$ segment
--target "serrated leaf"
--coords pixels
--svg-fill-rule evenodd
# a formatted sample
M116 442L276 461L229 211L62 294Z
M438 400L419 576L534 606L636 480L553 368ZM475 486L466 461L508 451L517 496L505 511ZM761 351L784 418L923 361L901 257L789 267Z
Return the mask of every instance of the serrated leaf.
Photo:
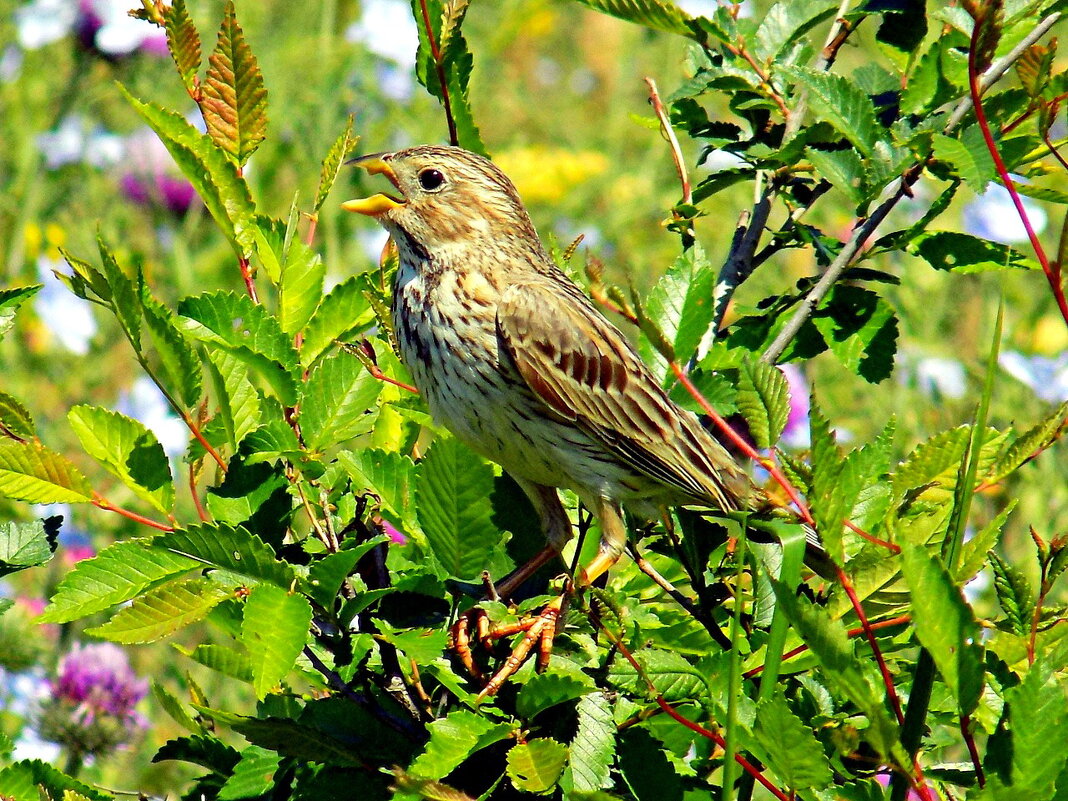
M507 757L507 773L513 785L519 790L536 793L546 792L554 786L562 773L568 756L568 749L558 741L548 738L537 738L515 746L509 750Z
M231 646L209 645L200 644L191 650L183 650L180 646L175 646L181 653L202 665L232 678L249 683L253 680L252 670L248 655L242 649Z
M364 292L364 279L360 276L352 276L336 286L325 296L306 326L301 351L301 363L306 367L310 367L320 355L330 347L335 340L342 339L354 332L364 330L372 324L374 319L370 305Z
M0 339L12 327L16 313L20 306L32 297L41 289L42 284L16 288L0 288Z
M462 580L474 579L489 566L495 553L501 549L501 534L491 522L492 508L490 497L493 487L493 470L452 437L436 440L418 467L416 475L416 495L418 520L434 556L449 575Z
M995 164L985 144L979 128L973 127L963 130L960 140L940 134L933 135L934 157L950 164L965 182L978 194L984 193L996 174Z
M818 117L825 120L854 145L865 158L871 155L879 138L881 129L876 120L874 107L870 98L854 83L844 76L820 71L791 68L784 71L807 90L809 104Z
M64 623L98 612L133 598L145 590L171 578L200 566L197 561L153 547L149 540L136 539L113 543L94 557L79 561L59 584L46 609L38 621L44 623Z
M898 334L898 323L893 308L874 292L857 286L839 285L833 288L824 302L812 317L812 321L828 346L842 364L871 383L877 383L890 376L893 368Z
M225 570L253 580L271 582L284 589L289 589L296 580L295 572L288 563L278 560L273 549L258 536L240 526L236 527L221 523L204 523L160 535L153 540L153 545L190 558L204 564Z
M340 172L341 167L348 155L358 142L360 137L353 135L354 116L350 114L347 120L346 127L338 138L332 145L322 163L319 183L313 208L316 213L321 209Z
M178 305L178 313L186 319L181 324L191 335L203 341L220 345L266 380L284 404L293 405L296 400L296 373L299 359L290 339L282 330L277 319L246 296L227 291L216 291L183 299Z
M220 801L235 801L260 797L274 787L274 776L280 765L281 755L274 751L251 745L241 751L241 760L233 767L233 772L221 787L216 798Z
M995 270L1009 269L1040 270L1038 263L1007 245L986 240L968 234L946 231L939 231L918 235L909 250L925 260L936 269L965 274Z
M337 456L339 463L345 468L353 482L356 490L368 489L379 497L383 506L398 519L410 524L415 522L415 506L413 496L415 465L408 456L392 451L367 449L358 451L342 451Z
M86 479L71 462L59 454L34 443L0 440L0 496L36 503L82 503L91 501L92 490Z
M965 426L960 427L941 432L914 448L906 459L893 474L893 489L896 497L902 497L907 490L926 488L929 484L952 488L958 467L964 455L971 429Z
M780 0L766 12L755 34L755 56L762 60L775 59L786 50L788 46L808 32L811 28L830 16L838 6L833 0Z
M345 579L350 575L356 564L367 549L361 547L357 549L340 551L313 562L309 569L307 583L309 596L324 609L332 610L338 593Z
M1056 408L1041 422L1021 434L999 454L990 471L983 479L987 483L998 482L1016 470L1040 451L1048 447L1058 438L1068 419L1068 401Z
M253 685L258 698L262 698L282 680L293 667L307 639L312 615L311 607L302 596L290 594L272 584L260 584L252 589L245 603L241 634L241 641L248 652L253 674Z
M711 324L714 312L713 293L717 272L708 261L700 245L695 244L679 257L648 294L643 305L645 314L672 346L680 360L686 361L694 354ZM646 346L642 354L647 362L654 361L659 364L661 376L667 372L667 362L656 348Z
M187 90L195 89L196 84L195 80L201 64L201 45L199 35L187 11L185 0L174 0L169 6L165 6L163 12L168 48L178 70L180 76Z
M580 792L591 792L612 787L611 777L616 741L616 727L612 713L612 707L604 693L596 692L582 696L577 706L578 726L576 733L569 746L568 773L574 790Z
M158 135L186 177L194 186L212 216L239 256L249 258L255 250L255 209L248 187L234 164L223 152L216 148L209 137L200 133L182 117L153 104L142 103L120 86L121 91L142 118Z
M984 684L983 649L978 625L973 613L941 561L930 555L923 546L908 545L903 549L902 571L910 590L913 622L917 637L930 655L947 685L956 698L961 714L971 716L979 702Z
M36 436L36 429L31 414L18 399L0 390L0 430L4 429L18 437L30 439Z
M45 563L50 560L55 549L59 525L59 518L50 518L46 520L38 520L26 522L11 521L0 523L0 576Z
M233 1L228 0L214 51L209 58L209 67L202 89L200 105L210 138L240 166L244 164L265 138L267 95L262 76L254 55L245 41L243 32L237 21Z
M651 681L657 693L671 703L701 698L706 692L705 679L700 671L677 652L648 648L636 651L633 655L643 670L640 677L628 660L618 656L609 667L608 679L614 685L629 692L649 698L652 694L645 679Z
M193 577L188 579L173 581L151 589L133 600L131 604L121 609L106 623L85 630L88 634L124 644L153 642L176 632L188 625L202 619L216 606L232 594L229 589L202 577Z
M867 679L863 664L856 657L844 626L840 621L832 619L805 599L798 597L793 589L773 579L772 584L779 605L804 642L818 660L826 676L833 682L832 686L847 697L868 719L869 725L864 731L864 736L882 757L893 759L898 765L909 765L910 761L899 741L896 723L891 720L881 699L877 697Z
M1016 72L1025 91L1030 98L1035 99L1040 97L1045 87L1049 84L1053 71L1053 65L1057 47L1057 40L1053 39L1046 45L1036 43L1027 48L1014 65Z
M162 364L167 386L178 388L177 394L186 407L193 407L199 402L202 390L201 365L191 345L178 327L177 319L173 312L150 296L143 294L142 299L145 327Z
M812 480L810 502L821 540L828 554L837 564L842 565L845 559L845 552L842 534L843 521L850 512L860 486L846 486L842 480L845 461L828 422L813 398L810 408L810 425Z
M0 772L0 797L14 801L38 801L42 798L54 798L72 790L90 801L112 801L114 797L63 773L51 765L40 760L22 760L5 766Z
M995 552L991 551L988 556L994 575L994 587L999 603L1015 633L1022 636L1029 634L1033 614L1034 602L1033 591L1027 577L1017 568L1003 559Z
M111 294L111 308L136 352L141 353L141 317L140 288L120 267L114 255L101 237L97 236L97 242L103 265L103 273L107 281Z
M988 554L996 545L1000 537L1008 516L1013 510L1018 502L1014 499L985 526L970 539L962 544L959 561L954 578L958 584L965 584L973 578L982 568L986 562Z
M737 401L739 411L745 416L750 432L759 449L771 448L777 442L785 427L790 414L790 400L788 383L783 373L773 365L755 360L748 360L740 367Z
M771 769L790 790L822 789L830 783L833 777L830 763L814 733L790 708L781 689L758 704L753 730L754 737L763 748Z
M418 756L408 769L413 776L428 779L439 779L445 777L475 752L509 736L514 728L509 723L497 723L490 719L466 710L455 710L445 717L431 722L427 727L430 737L422 754Z
M68 414L70 424L86 452L101 463L141 498L163 513L171 513L175 498L170 465L165 452L153 433L138 421L106 408L81 405L72 408Z
M219 413L222 420L232 449L236 451L239 445L249 433L261 425L263 418L260 398L241 359L225 351L217 350L208 353L209 376L211 376L219 406Z
M173 721L189 731L195 733L201 733L203 730L188 712L184 704L160 682L153 680L151 684L153 697Z
M864 200L865 175L863 163L856 150L852 149L827 151L808 147L805 150L805 156L812 164L819 176L827 179L836 188L843 192L852 204L858 205Z
M1064 666L1041 656L1028 671L1020 684L1004 693L1009 712L1010 728L1012 736L1011 761L1012 794L1005 797L1045 799L1054 797L1052 791L1068 756L1068 750L1064 749L1064 732L1068 722L1068 706L1065 702L1065 689L1063 679L1058 680L1054 672Z
M163 744L152 758L152 763L170 760L177 760L202 766L220 774L228 774L240 759L238 751L212 735L195 734L191 736L174 738Z
M281 281L279 287L279 320L283 330L291 335L303 328L314 313L322 298L323 283L325 274L325 266L321 256L298 239L294 239L286 253L286 257L281 269Z
M596 689L594 683L590 677L583 673L545 672L531 677L520 689L516 698L516 709L519 715L527 719L532 718L540 712L551 707L576 699Z
M672 3L665 0L577 0L582 4L600 12L656 30L690 37L694 35L688 23L690 16Z
M311 374L303 388L300 401L300 420L301 430L309 447L315 450L327 448L370 430L376 421L378 408L375 403L384 383L371 375L357 358L345 352L340 352L323 359Z

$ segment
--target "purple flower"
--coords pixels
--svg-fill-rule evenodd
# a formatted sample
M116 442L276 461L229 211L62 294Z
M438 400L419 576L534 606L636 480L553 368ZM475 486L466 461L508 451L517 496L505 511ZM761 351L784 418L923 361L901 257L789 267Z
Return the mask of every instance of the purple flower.
M87 723L92 722L97 715L107 715L126 721L141 720L134 707L148 692L148 681L137 676L130 666L125 651L110 642L86 645L77 645L60 661L57 678L52 685L54 697L76 704L84 715Z
M810 443L810 428L809 424L810 406L810 388L802 370L798 365L787 363L779 367L786 377L790 395L790 409L786 425L781 438L782 444L790 448L806 448Z
M130 135L125 141L126 158L119 179L120 188L128 198L141 205L154 205L182 215L197 201L197 194L191 183L183 176L164 145L151 129L147 127Z
M407 539L403 532L399 530L389 522L383 518L381 518L380 523L384 532L388 535L391 542L397 545L404 545L407 543Z

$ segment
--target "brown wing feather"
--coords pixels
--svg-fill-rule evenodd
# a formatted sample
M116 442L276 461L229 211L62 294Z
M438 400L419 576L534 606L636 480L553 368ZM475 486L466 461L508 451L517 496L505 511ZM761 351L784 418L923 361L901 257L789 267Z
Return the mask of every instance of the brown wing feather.
M497 311L497 330L500 343L526 384L553 412L591 434L619 459L643 473L698 500L727 510L745 506L753 485L718 442L701 428L695 417L675 406L621 333L603 318L575 285L549 275L514 284L503 292Z

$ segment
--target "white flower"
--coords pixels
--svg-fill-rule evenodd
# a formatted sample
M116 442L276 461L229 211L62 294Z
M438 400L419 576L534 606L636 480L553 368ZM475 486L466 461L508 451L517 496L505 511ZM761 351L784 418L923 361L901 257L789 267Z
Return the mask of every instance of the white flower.
M991 182L986 192L970 203L963 210L964 227L967 232L986 239L1008 244L1028 241L1028 236L1009 193L1001 184ZM1024 208L1036 234L1040 234L1046 228L1048 220L1046 212L1034 201L1027 197L1021 197Z
M115 409L121 413L138 420L153 432L168 456L172 458L180 457L187 449L190 435L187 427L172 411L165 398L149 377L141 376L136 379L130 389L121 393Z
M365 0L362 5L363 11L360 20L349 27L345 34L347 41L362 44L372 52L410 70L415 66L419 38L415 20L412 15L411 5L403 0Z
M123 159L125 149L122 137L108 132L96 125L90 132L88 121L79 115L68 115L62 120L57 128L37 136L35 142L45 159L48 169L55 169L70 164L84 162L94 167L101 168L116 164Z
M1037 397L1048 402L1058 403L1068 399L1068 351L1055 358L1040 356L1027 356L1015 351L1006 351L999 355L999 364L1008 373L1031 388Z
M166 36L162 29L147 21L131 17L128 13L132 5L129 0L88 0L89 13L99 25L94 37L94 45L102 52L109 55L118 56L126 55L142 48L161 54L166 55Z
M20 45L27 50L35 50L62 39L70 33L77 19L79 11L77 0L36 0L19 8L14 11L17 38Z
M53 270L69 275L72 271L65 262L42 255L37 261L39 279L44 285L34 299L34 308L39 318L63 347L78 355L88 354L90 342L97 331L97 325L89 302L74 295L55 275Z

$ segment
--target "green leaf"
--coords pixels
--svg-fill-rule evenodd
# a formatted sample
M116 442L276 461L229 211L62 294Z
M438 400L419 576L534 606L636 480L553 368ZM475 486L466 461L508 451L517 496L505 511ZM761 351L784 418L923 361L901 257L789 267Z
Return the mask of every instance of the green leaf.
M443 718L433 721L427 725L430 737L422 754L418 756L408 769L411 774L420 778L433 779L444 778L475 752L508 737L514 728L509 723L498 723L468 710L455 710Z
M994 587L999 602L1014 632L1021 636L1029 635L1034 609L1034 594L1029 580L1019 569L1002 558L995 552L991 551L988 555L990 564L994 574Z
M121 609L106 623L86 629L86 633L123 644L154 642L204 618L214 607L232 595L232 590L201 577L173 581L153 588L138 597L128 606Z
M201 63L201 48L200 37L187 11L185 0L174 0L169 6L164 6L163 10L168 47L186 89L190 90L196 87L196 79Z
M357 549L340 551L313 562L309 568L307 584L308 595L324 609L332 610L338 594L345 579L349 576L362 555L369 549L362 548L368 543L362 543ZM376 538L376 544L386 538Z
M0 339L13 326L15 315L20 306L32 297L41 289L43 285L31 285L26 287L12 288L0 288Z
M304 339L301 349L301 364L307 368L338 339L343 339L354 332L367 329L374 321L370 305L364 293L365 279L361 276L353 276L333 288L323 299L305 328Z
M233 1L228 0L215 49L209 59L209 68L201 90L200 106L211 140L239 164L243 166L265 137L267 97L262 75L253 54L244 39L244 34L236 19Z
M806 146L805 156L812 164L819 176L825 178L836 188L843 192L853 205L858 205L865 199L865 174L863 162L855 149L825 151Z
M794 590L773 579L772 583L778 603L802 639L819 662L825 674L835 688L846 696L868 719L869 725L864 731L864 737L883 757L891 759L900 766L909 766L912 762L905 753L898 738L896 723L890 719L882 700L874 693L863 664L856 656L843 624L831 618L808 601L797 596Z
M226 646L201 644L188 651L175 644L177 650L202 665L232 678L252 684L253 674L248 654L243 649L230 645Z
M38 520L27 522L19 522L11 521L0 523L0 576L45 563L50 560L55 549L59 518L49 518L48 521Z
M277 319L246 296L227 291L216 291L183 299L178 306L179 314L186 318L182 323L186 331L200 340L222 346L231 354L266 380L284 404L293 405L296 399L298 357L291 340L282 330Z
M986 562L988 554L996 545L1009 515L1016 506L1018 500L1014 499L985 526L969 540L962 544L960 557L954 578L956 583L960 585L966 584L982 569Z
M241 758L215 797L220 801L235 801L239 799L249 799L259 797L265 794L275 786L274 776L279 767L282 757L278 752L251 745L241 751Z
M25 439L31 439L36 436L36 429L30 412L14 397L0 390L0 426L16 436Z
M746 360L740 369L737 402L739 410L745 417L751 434L760 450L770 448L777 442L785 427L790 411L789 387L783 372L773 365L755 360Z
M153 433L138 421L103 407L80 405L72 408L68 414L68 420L86 452L99 461L142 499L164 513L170 513L174 506L174 487L169 462L163 449Z
M844 519L850 514L859 490L859 476L849 483L842 481L845 462L828 422L813 399L810 409L811 461L812 465L812 490L809 500L821 540L829 556L840 566L845 562L845 552L842 531Z
M415 508L413 489L415 465L408 456L392 451L368 449L357 451L341 451L337 456L339 463L347 470L356 490L369 490L379 497L383 508L414 529Z
M1008 706L1012 739L1011 775L1012 797L1042 799L1053 798L1053 787L1068 757L1068 751L1064 747L1064 733L1068 723L1068 706L1065 702L1065 688L1063 679L1058 680L1054 672L1064 667L1054 659L1039 657L1024 677L1022 682L1005 693L1005 700Z
M983 194L996 174L995 164L986 146L979 127L971 127L964 130L959 140L940 134L933 136L934 153L935 157L950 164L955 170L976 193Z
M39 801L43 798L63 798L68 791L74 791L83 797L92 801L114 801L113 796L102 792L63 773L51 765L39 760L22 760L5 766L0 772L0 797L14 801Z
M309 447L315 450L324 449L367 432L373 427L378 411L375 403L384 383L373 377L356 357L341 351L323 359L311 374L302 391L300 402L300 420L301 430Z
M775 693L758 704L753 730L754 737L763 748L771 769L790 790L822 789L832 782L833 775L829 761L814 733L791 709L780 686Z
M351 113L347 120L345 129L331 147L322 163L320 179L313 208L316 213L322 208L347 156L359 141L359 137L353 135L354 118Z
M940 231L918 235L908 250L924 259L935 269L946 270L964 274L995 270L1010 269L1039 270L1039 264L1007 245L986 240L968 234L946 231Z
M689 15L672 3L665 0L576 0L580 3L603 13L656 30L690 37L694 34L687 23L690 19Z
M492 507L490 499L494 481L492 468L453 438L441 438L434 442L416 472L416 495L418 520L427 537L431 552L448 574L463 581L473 579L490 566L493 557L502 547L500 531L491 523Z
M838 6L833 0L781 0L767 11L760 23L755 36L755 56L761 60L775 60L795 41L806 34L813 27L829 17Z
M612 707L603 691L582 696L577 706L578 726L576 733L569 746L568 772L574 791L589 792L612 787L611 777L616 741L616 726L613 718Z
M181 116L153 104L141 103L120 85L120 90L142 118L159 136L178 165L197 191L212 216L239 256L247 258L254 252L256 223L254 206L248 187L232 161L214 145L209 137L200 133Z
M537 738L515 746L509 750L507 757L507 773L513 785L521 791L537 793L546 792L554 786L562 773L568 756L568 750L564 745L550 738Z
M657 693L671 703L701 698L706 691L704 675L678 652L650 648L635 651L633 655L643 670L640 677L629 661L617 655L609 668L608 679L613 685L646 698L654 697L645 679L651 681Z
M204 730L193 718L188 711L185 704L174 694L158 681L152 680L151 686L154 699L173 721L192 733L200 733Z
M65 623L103 610L134 598L146 589L199 566L197 561L156 548L147 539L134 539L113 543L94 557L79 561L59 584L46 609L38 620L43 623Z
M311 607L302 596L289 594L272 584L260 584L252 589L245 603L241 634L241 640L248 652L253 674L253 684L257 697L262 699L289 673L307 640L312 614Z
M0 496L36 503L82 503L91 501L92 490L87 481L72 463L64 457L37 444L0 439Z
M240 758L237 751L214 736L202 734L195 734L191 736L173 738L162 745L152 759L153 763L169 760L177 760L201 766L218 773L225 774L230 773Z
M978 624L971 610L943 564L928 553L924 546L906 545L903 550L902 571L910 590L913 622L917 637L930 655L947 685L956 698L962 715L971 715L978 705L984 686L983 648Z
M843 76L827 72L789 67L783 71L807 90L809 105L818 116L829 123L852 143L863 156L867 157L871 155L880 136L881 127L877 123L872 101L854 82Z
M177 395L187 407L193 407L199 402L202 390L201 366L192 346L179 328L177 318L171 310L143 291L142 298L145 326L160 360L168 388L178 388Z
M648 294L644 304L645 314L673 346L680 360L684 361L694 354L710 326L714 314L713 293L717 272L708 261L700 245L695 244L679 256ZM667 369L666 362L655 348L646 348L642 354L646 361L655 361L660 364L662 375Z
M141 343L140 334L141 330L140 275L137 286L121 269L115 257L102 238L98 236L97 242L103 265L103 272L111 292L111 306L122 328L137 353L141 353Z
M939 433L913 449L908 457L893 474L892 484L895 497L903 497L908 490L937 488L951 490L955 483L958 469L965 452L970 432L970 428L965 425Z
M216 567L255 581L268 581L288 590L296 580L295 572L288 563L278 560L273 549L258 536L239 526L235 527L221 523L203 523L157 536L153 541L153 545L190 558L203 564Z
M834 287L818 310L812 315L812 321L831 350L842 364L871 383L877 383L890 376L893 368L898 334L898 322L892 307L874 292L857 286L839 285Z
M240 358L222 350L208 352L208 365L219 407L219 414L225 428L231 448L235 451L247 435L261 425L263 416L259 394L249 377L249 373Z
M1059 405L1039 423L1021 434L998 455L990 471L984 478L984 483L996 483L1012 473L1028 461L1037 453L1047 448L1058 439L1068 417L1068 401Z
M583 673L557 672L550 671L532 676L520 689L516 698L516 710L521 717L528 719L532 718L545 709L576 699L594 690L596 686L590 677Z
M325 266L320 255L298 239L293 239L286 253L286 257L281 269L281 280L279 288L279 320L283 331L293 335L304 327L315 311L322 298L323 283L325 274Z

